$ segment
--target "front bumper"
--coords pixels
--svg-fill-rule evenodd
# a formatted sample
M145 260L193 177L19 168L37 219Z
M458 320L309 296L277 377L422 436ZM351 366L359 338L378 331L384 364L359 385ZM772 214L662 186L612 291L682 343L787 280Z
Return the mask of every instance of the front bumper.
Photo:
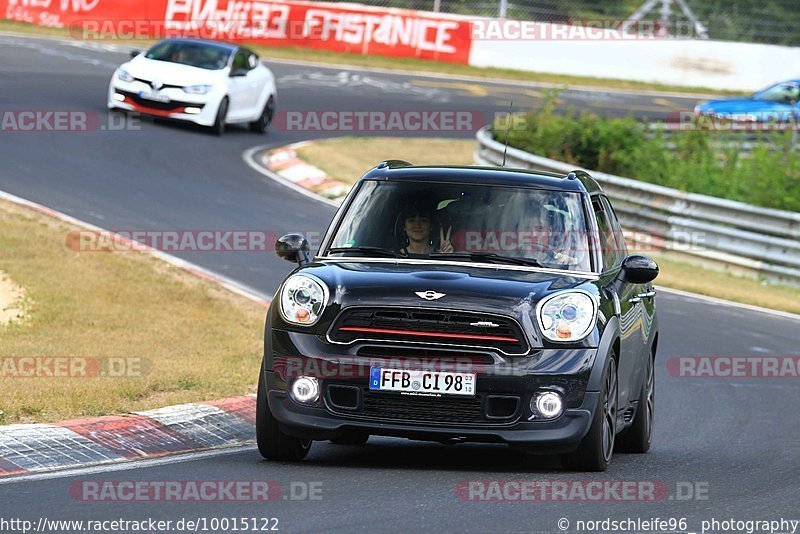
M585 391L597 349L542 349L525 357L508 357L495 354L469 369L454 363L440 369L477 374L476 396L463 399L450 397L443 398L409 397L394 393L368 391L369 367L397 365L374 357L361 357L364 347L356 345L348 347L332 346L316 336L272 330L272 356L264 373L269 409L285 433L306 439L323 440L336 439L356 432L431 441L503 443L532 452L559 453L574 450L588 431L598 403L599 393ZM537 420L530 408L531 398L541 391L558 391L564 399L566 409L557 419ZM300 376L318 376L321 386L320 400L313 406L299 404L288 396L288 388L294 378ZM500 418L491 414L490 399L513 398L517 407ZM350 389L357 400L346 410L334 402L331 392L339 388ZM404 359L405 368L436 368L441 360L424 358L412 363ZM292 355L303 354L327 354L317 357Z
M165 95L170 97L170 104L165 104L153 101L138 97L139 92L150 88L138 82L129 83L117 82L109 86L107 105L109 109L119 109L137 112L152 116L190 122L203 126L212 126L215 121L220 99L211 93L204 95L188 95L177 89L169 89L162 91ZM200 108L200 113L186 113L186 108ZM125 100L117 100L114 95L121 95Z

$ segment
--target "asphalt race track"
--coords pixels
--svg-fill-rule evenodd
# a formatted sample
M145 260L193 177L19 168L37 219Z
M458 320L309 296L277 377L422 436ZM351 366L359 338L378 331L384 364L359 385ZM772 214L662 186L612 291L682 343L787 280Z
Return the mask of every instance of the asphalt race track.
M283 532L344 531L559 532L559 519L567 518L574 533L577 520L687 518L689 531L699 531L702 519L797 519L797 495L800 488L799 388L797 378L681 378L668 375L666 361L675 356L800 356L798 322L790 318L664 293L658 296L661 327L657 372L656 433L649 455L616 455L606 474L564 472L554 457L526 457L499 446L467 445L448 446L374 437L362 448L315 443L307 459L301 464L266 463L254 448L159 463L128 464L130 470L98 470L0 483L1 515L31 519L170 519L206 517L276 517ZM137 129L84 132L0 132L0 189L112 230L259 229L281 234L289 231L322 232L334 210L275 183L245 165L241 153L255 145L273 145L343 133L275 130L265 137L234 127L219 139L198 128L144 120ZM489 116L504 110L510 98L520 110L542 98L540 88L275 63L280 110L477 110ZM105 93L111 71L126 58L124 53L0 35L0 110L88 110L106 124ZM280 499L270 503L226 502L191 504L159 501L139 503L78 502L69 495L70 484L84 480L218 480L275 480L283 486L322 483L320 500ZM669 490L656 502L463 502L455 488L463 480L524 480L562 481L657 481ZM269 253L183 253L182 257L270 296L291 265ZM690 110L695 99L570 90L562 94L563 106L657 118L672 110Z

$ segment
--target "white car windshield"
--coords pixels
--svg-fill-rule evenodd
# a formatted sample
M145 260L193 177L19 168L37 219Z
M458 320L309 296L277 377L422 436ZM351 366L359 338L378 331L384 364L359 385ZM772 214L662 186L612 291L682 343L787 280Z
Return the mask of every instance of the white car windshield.
M231 51L227 48L206 43L179 41L163 41L153 46L144 56L149 59L182 64L209 70L220 70L227 66Z
M361 186L338 226L325 254L331 256L393 257L420 258L432 260L536 266L586 272L591 271L590 250L582 201L579 193L564 191L517 187L406 181L392 182L367 180Z

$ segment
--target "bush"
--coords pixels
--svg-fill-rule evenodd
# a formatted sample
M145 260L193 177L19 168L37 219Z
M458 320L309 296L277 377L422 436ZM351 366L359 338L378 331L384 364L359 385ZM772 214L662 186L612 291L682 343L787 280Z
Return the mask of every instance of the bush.
M693 130L666 133L648 130L647 125L630 118L602 118L594 114L569 112L561 116L553 111L554 99L551 95L542 107L521 117L517 116L508 130L503 120L495 124L497 141L504 142L508 134L509 145L539 155L589 169L632 178L689 192L695 192L771 208L800 211L800 155L793 148L791 132L787 132L785 141L770 134L771 142L764 141L746 154L739 147L721 148L730 143L731 133Z

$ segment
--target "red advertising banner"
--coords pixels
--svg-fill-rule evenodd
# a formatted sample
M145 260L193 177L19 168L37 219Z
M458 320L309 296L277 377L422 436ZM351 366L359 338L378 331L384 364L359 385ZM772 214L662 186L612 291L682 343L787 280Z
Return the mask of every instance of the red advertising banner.
M471 21L461 18L409 10L376 8L366 6L284 1L185 0L0 0L3 18L45 26L69 28L73 37L83 39L119 38L124 40L187 36L279 46L299 46L341 52L417 58L429 60L468 63L472 39Z

